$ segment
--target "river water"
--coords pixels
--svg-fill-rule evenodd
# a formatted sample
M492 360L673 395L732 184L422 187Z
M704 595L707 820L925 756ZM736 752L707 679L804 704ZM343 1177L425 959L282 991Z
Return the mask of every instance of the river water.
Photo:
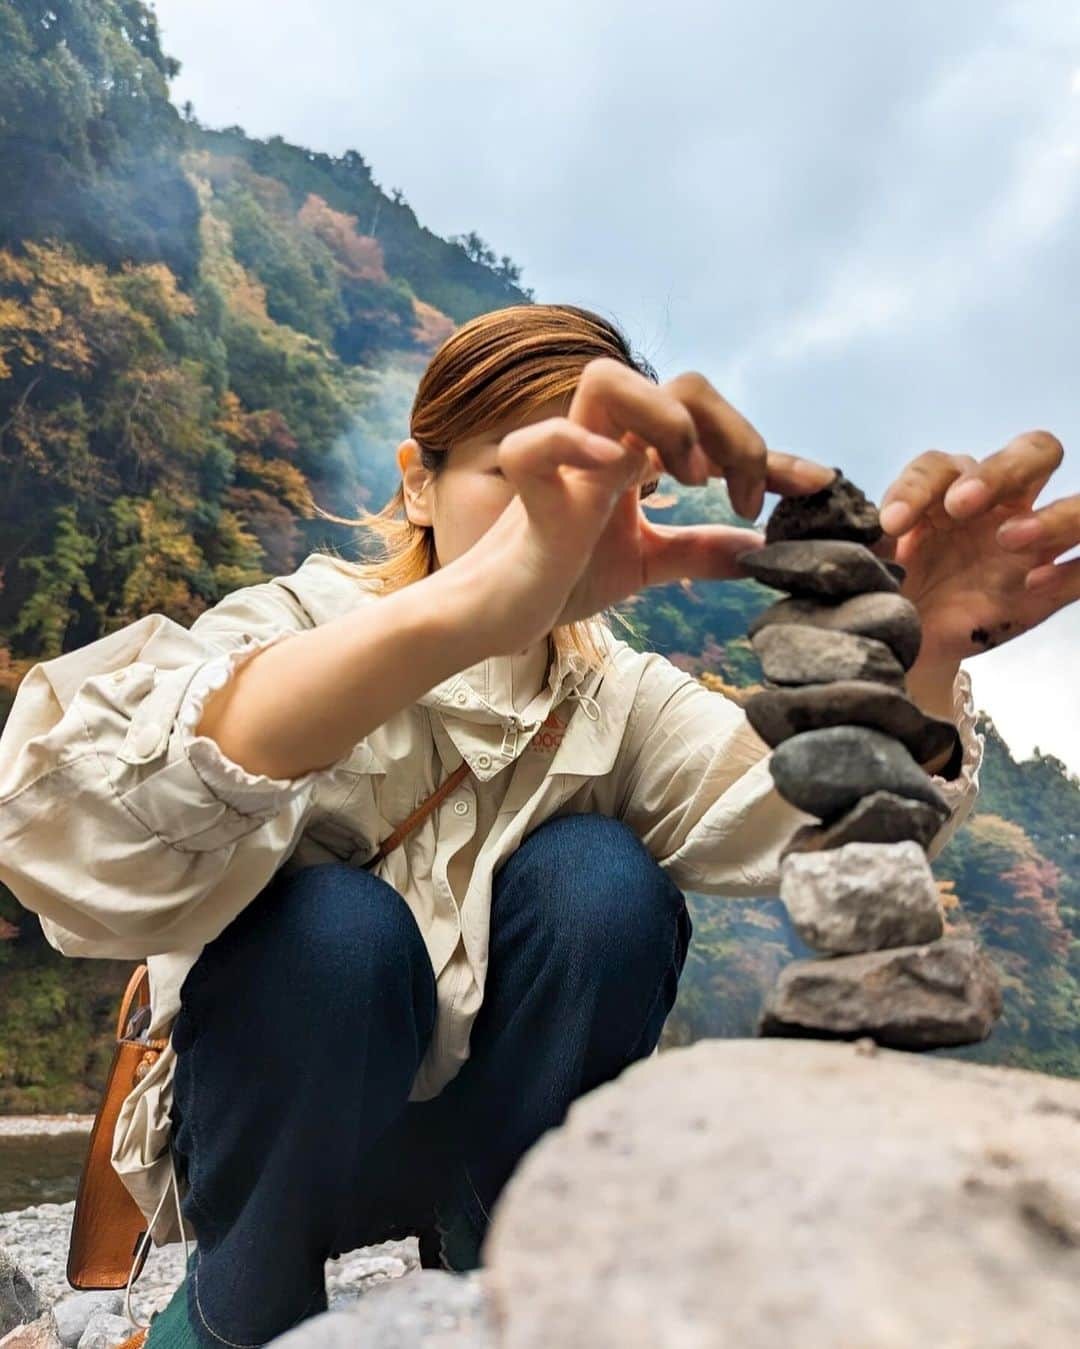
M0 1134L0 1212L27 1207L41 1203L66 1203L74 1200L81 1168L89 1145L89 1131L76 1130L51 1134Z

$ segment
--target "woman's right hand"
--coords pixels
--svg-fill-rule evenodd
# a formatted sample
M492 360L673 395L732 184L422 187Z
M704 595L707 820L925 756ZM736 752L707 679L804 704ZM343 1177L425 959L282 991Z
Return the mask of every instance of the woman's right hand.
M595 358L582 370L567 416L550 418L509 432L498 444L498 465L517 491L497 520L458 561L480 570L476 621L484 627L491 654L516 653L560 625L587 619L643 589L681 579L739 579L748 576L735 555L764 545L763 534L754 530L715 524L669 526L654 524L641 509L639 486L665 470L684 483L704 485L710 476L725 476L734 508L746 518L757 518L767 489L788 496L818 490L833 478L832 468L769 450L756 430L697 372L685 373L660 386L614 358Z

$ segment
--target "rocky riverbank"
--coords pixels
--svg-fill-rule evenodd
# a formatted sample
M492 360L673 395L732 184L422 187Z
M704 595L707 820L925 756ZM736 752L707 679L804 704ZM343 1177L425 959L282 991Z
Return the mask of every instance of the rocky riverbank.
M66 1280L66 1261L74 1204L43 1204L0 1214L0 1343L7 1349L21 1349L16 1340L9 1342L1 1337L19 1323L35 1320L52 1308L56 1317L60 1343L75 1349L109 1349L133 1333L134 1327L123 1318L124 1291L77 1293ZM416 1239L387 1242L346 1253L326 1264L327 1295L331 1311L355 1300L368 1288L420 1268ZM152 1312L165 1306L182 1280L185 1267L183 1242L152 1248L131 1293L132 1312L144 1324ZM35 1303L32 1309L21 1303L14 1292L18 1281L12 1270L17 1269L32 1286ZM5 1253L9 1260L5 1275Z

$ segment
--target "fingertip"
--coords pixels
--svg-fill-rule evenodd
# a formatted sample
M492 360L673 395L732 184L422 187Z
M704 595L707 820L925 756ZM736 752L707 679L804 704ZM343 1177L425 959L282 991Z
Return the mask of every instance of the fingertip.
M908 528L912 520L913 512L911 507L905 502L895 501L884 507L879 514L879 521L883 529L889 534L898 535Z
M1031 569L1025 576L1025 588L1029 590L1038 590L1053 582L1059 570L1058 566L1052 562Z
M977 478L962 478L956 480L946 491L943 501L946 512L954 518L966 518L985 508L991 501L991 490L985 482Z

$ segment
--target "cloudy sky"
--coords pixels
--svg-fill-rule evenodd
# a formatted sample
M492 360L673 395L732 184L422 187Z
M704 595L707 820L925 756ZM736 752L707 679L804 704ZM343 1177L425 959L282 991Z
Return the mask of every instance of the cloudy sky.
M156 0L166 48L184 64L172 92L210 126L233 124L333 153L358 149L386 192L399 187L423 224L443 236L476 230L499 255L510 254L537 301L582 303L617 320L663 378L700 369L774 446L838 465L878 498L908 460L929 447L984 458L1020 432L1045 426L1065 444L1065 461L1036 504L1080 491L1080 13L1076 0L908 0L902 5L839 0L643 4L641 0L553 0L529 6L489 0L373 6L326 0L279 7L260 0ZM989 711L1019 758L1038 745L1080 773L1080 603L1018 639L968 661L977 703Z

